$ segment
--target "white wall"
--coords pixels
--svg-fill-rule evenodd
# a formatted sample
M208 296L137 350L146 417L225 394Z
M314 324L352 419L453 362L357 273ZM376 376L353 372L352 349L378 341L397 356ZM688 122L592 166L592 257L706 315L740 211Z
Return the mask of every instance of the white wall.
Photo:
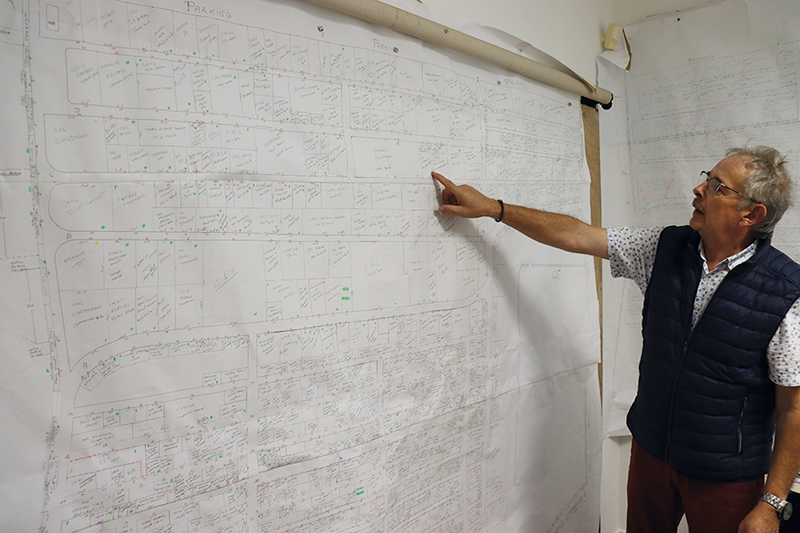
M503 0L492 2L480 0L424 0L424 4L433 10L440 10L456 14L478 24L498 28L526 42L556 58L586 79L592 81L596 79L594 60L602 50L600 40L611 20L613 0L560 0L556 2L549 0Z
M637 22L647 18L666 15L689 9L714 3L718 3L725 0L612 0L612 15L613 21L623 26Z
M430 9L433 20L439 13L451 13L474 23L496 28L511 34L556 58L587 80L596 81L595 57L602 51L601 41L609 24L614 22L623 26L649 17L673 13L677 11L708 4L719 0L558 0L497 0L490 2L483 0L422 0L423 5Z

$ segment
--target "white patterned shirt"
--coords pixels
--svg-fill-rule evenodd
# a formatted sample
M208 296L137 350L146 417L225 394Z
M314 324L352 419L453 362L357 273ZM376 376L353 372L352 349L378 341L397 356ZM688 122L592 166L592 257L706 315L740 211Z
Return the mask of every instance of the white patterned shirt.
M612 276L629 278L635 282L644 295L652 273L659 238L664 227L644 228L640 229L624 227L608 229L608 249ZM768 346L766 355L769 367L769 376L772 382L778 385L790 387L800 386L800 299L790 308ZM748 248L720 262L713 270L709 272L701 240L699 251L703 260L703 275L699 284L695 298L692 319L692 327L694 328L717 288L725 277L734 267L749 260L756 253L756 242L752 243Z

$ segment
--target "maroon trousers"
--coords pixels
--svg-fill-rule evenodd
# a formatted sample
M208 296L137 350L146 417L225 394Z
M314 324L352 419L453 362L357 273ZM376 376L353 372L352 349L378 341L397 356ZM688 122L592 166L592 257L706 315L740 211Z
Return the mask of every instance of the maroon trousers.
M627 533L675 533L684 513L691 533L736 533L740 522L758 503L764 484L763 479L747 482L718 482L693 479L677 473L668 464L653 457L639 447L634 439L632 446L628 483Z

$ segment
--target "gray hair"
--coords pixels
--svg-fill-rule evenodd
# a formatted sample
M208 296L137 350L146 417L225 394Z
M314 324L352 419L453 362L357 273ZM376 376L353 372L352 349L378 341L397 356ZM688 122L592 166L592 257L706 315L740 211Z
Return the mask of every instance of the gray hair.
M747 159L746 168L752 172L741 186L741 194L765 206L767 210L766 217L755 227L759 238L767 238L772 236L775 226L792 203L791 194L792 184L787 169L787 162L785 156L773 148L766 146L731 148L726 153L726 157L739 156ZM750 202L748 198L741 198L740 203L740 209L744 209Z

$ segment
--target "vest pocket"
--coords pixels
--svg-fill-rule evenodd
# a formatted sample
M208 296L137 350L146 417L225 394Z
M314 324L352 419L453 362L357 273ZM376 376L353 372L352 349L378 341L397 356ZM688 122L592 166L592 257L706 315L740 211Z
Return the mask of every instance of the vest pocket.
M747 408L747 404L748 400L747 396L743 396L742 405L739 416L737 424L738 443L737 454L741 454L743 445L742 424L743 418Z

